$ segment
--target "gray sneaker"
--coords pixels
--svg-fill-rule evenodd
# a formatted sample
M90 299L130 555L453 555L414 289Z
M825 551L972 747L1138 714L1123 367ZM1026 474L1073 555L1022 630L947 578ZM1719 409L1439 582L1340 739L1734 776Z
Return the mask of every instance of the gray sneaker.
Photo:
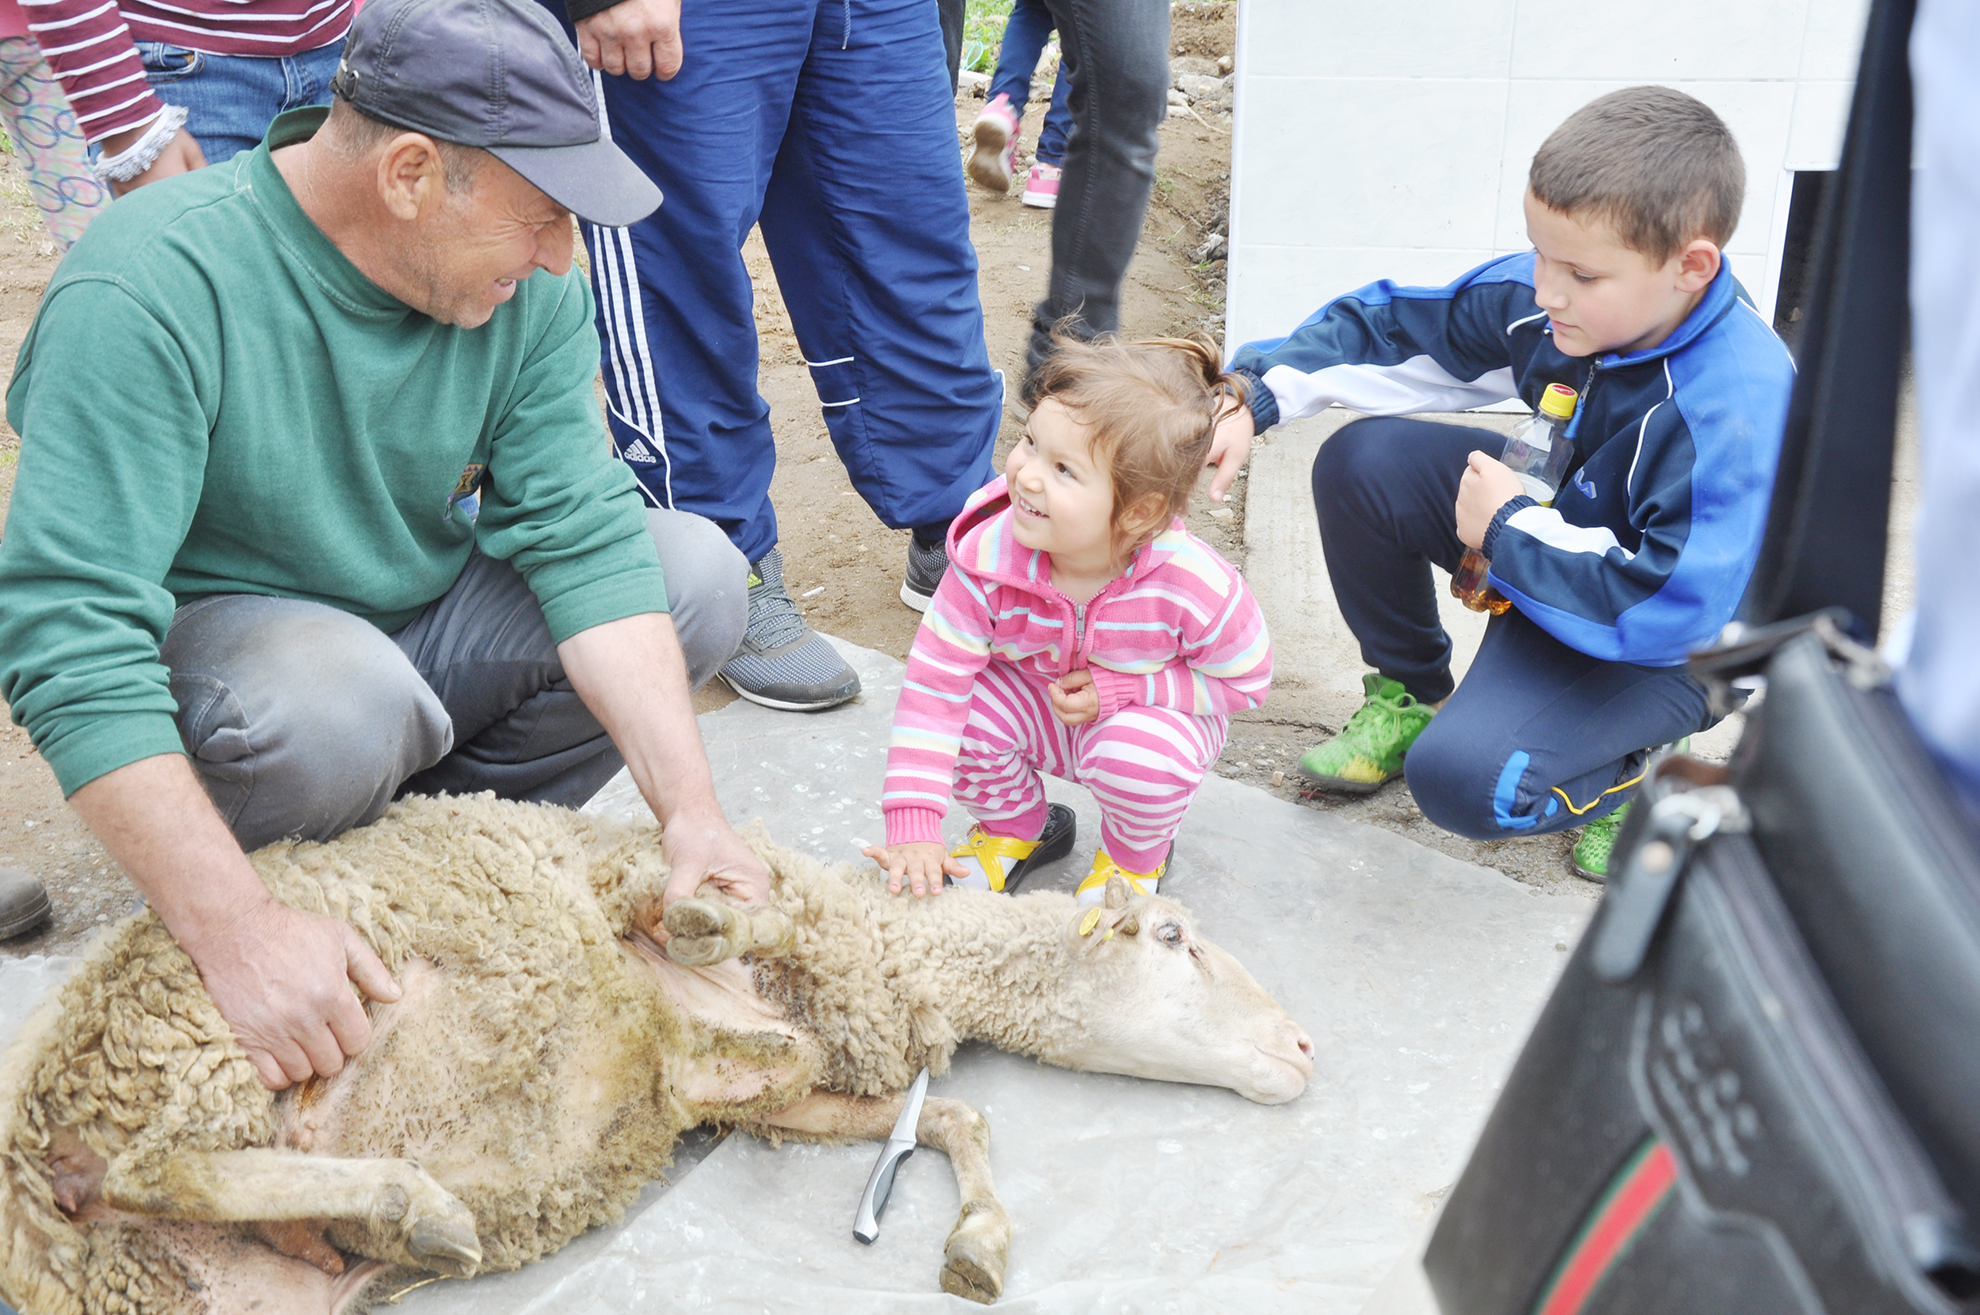
M28 873L16 869L0 868L0 941L27 934L47 921L51 913L51 901L42 882Z
M853 698L860 692L860 680L829 642L805 625L783 582L781 552L774 547L753 565L748 579L749 619L743 643L736 656L720 670L721 676L739 696L768 707L787 710L812 711L828 708Z
M910 535L905 577L900 592L901 601L911 609L924 613L928 611L932 603L932 597L949 565L945 545L941 540L925 547Z

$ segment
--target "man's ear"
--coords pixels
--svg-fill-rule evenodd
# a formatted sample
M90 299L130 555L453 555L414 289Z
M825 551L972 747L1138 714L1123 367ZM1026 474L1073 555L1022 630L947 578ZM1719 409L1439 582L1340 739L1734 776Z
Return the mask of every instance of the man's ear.
M1697 238L1688 243L1678 254L1677 290L1688 294L1697 292L1708 286L1716 277L1721 265L1722 256L1719 247L1707 239Z
M444 201L446 189L444 164L438 145L432 138L418 132L405 132L392 139L378 159L376 179L381 201L395 218L407 222L415 220L427 209Z

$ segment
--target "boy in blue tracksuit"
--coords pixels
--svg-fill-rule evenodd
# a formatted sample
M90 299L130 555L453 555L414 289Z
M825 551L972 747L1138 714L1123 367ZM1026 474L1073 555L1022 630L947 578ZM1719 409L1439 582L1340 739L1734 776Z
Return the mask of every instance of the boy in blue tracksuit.
M1525 204L1532 252L1493 260L1440 289L1370 285L1328 304L1284 340L1246 345L1232 363L1253 384L1250 411L1220 448L1245 447L1253 431L1336 404L1371 413L1333 435L1316 460L1312 482L1326 558L1340 607L1370 666L1366 702L1338 735L1304 755L1301 767L1326 788L1368 792L1405 769L1418 806L1437 824L1475 839L1533 835L1596 821L1576 849L1576 869L1601 879L1618 817L1651 749L1709 725L1705 693L1680 664L1734 616L1761 542L1793 374L1791 357L1736 281L1720 250L1738 220L1745 174L1732 134L1704 104L1671 89L1639 86L1592 101L1554 132L1533 160ZM1578 389L1573 466L1552 507L1540 507L1496 458L1503 439L1472 428L1400 418L1411 411L1450 411L1518 397L1532 406L1552 382ZM1514 605L1492 622L1462 686L1454 689L1430 565L1453 570L1468 545L1491 558L1490 580Z

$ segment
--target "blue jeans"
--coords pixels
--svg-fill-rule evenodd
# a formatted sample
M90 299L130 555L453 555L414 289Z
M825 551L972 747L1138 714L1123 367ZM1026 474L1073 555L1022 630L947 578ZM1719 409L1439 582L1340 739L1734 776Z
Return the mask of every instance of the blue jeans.
M989 91L990 100L1005 94L1020 117L1030 97L1032 75L1055 23L1043 0L1014 0L1000 47L999 59ZM1067 104L1074 74L1070 64L1062 53L1049 108L1040 134L1035 154L1038 162L1056 166L1063 160L1069 119Z
M294 56L277 58L217 55L161 43L141 42L136 45L151 88L161 100L188 110L187 129L198 142L209 164L219 164L260 144L272 120L280 113L305 106L330 103L329 81L339 64L342 41Z

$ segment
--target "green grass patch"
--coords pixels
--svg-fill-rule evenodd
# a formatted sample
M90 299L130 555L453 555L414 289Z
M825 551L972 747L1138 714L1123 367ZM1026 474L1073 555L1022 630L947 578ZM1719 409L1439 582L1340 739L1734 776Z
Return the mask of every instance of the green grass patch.
M991 72L996 65L1005 23L1011 10L1011 0L967 0L965 12L961 64L964 69L986 73Z

